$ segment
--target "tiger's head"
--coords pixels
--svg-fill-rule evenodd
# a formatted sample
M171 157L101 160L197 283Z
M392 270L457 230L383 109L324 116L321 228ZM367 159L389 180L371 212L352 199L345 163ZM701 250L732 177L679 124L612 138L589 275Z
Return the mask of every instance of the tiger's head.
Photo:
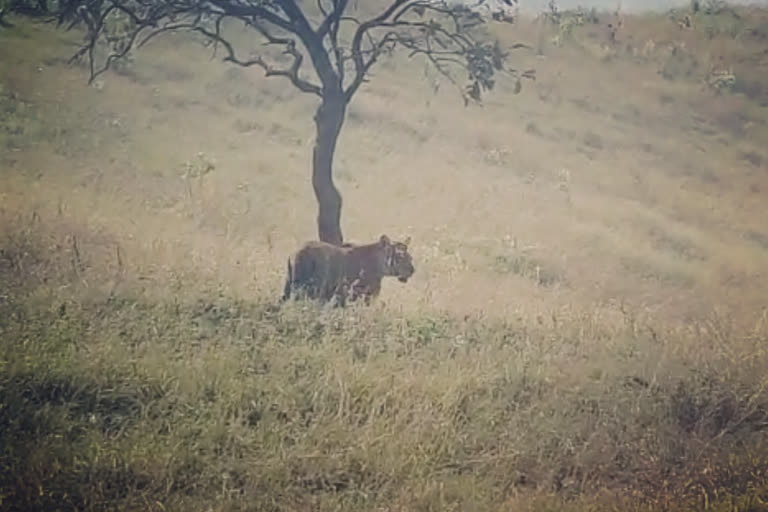
M408 245L410 242L410 236L403 241L391 241L387 235L383 234L380 238L379 243L385 254L385 275L396 277L402 283L406 283L415 271L410 253L408 251Z

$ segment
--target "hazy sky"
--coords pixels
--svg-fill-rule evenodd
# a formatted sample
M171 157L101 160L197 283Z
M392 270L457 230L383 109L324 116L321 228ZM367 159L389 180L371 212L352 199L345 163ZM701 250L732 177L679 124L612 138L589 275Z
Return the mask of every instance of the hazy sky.
M622 9L628 11L634 10L661 9L668 9L674 7L684 6L690 4L690 0L621 0ZM579 6L605 8L614 9L618 4L620 0L557 0L558 6L562 8L571 8ZM550 0L520 0L521 10L528 11L542 11L547 5ZM727 3L736 4L751 4L768 5L768 0L732 0Z

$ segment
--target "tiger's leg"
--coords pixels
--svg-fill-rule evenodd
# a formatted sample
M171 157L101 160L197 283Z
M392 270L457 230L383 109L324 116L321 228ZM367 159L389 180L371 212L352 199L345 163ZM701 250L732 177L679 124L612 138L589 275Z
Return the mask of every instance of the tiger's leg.
M347 300L349 293L349 287L345 283L341 283L337 285L331 298L335 299L334 303L334 307L346 307Z
M370 283L366 290L365 297L365 304L370 305L372 300L376 299L379 295L381 290L381 281L375 281L377 282Z
M340 298L340 305L345 308L350 302L354 302L354 283L345 277L340 284L338 294Z
M364 293L364 285L359 277L353 281L350 286L349 295L351 301L357 301Z

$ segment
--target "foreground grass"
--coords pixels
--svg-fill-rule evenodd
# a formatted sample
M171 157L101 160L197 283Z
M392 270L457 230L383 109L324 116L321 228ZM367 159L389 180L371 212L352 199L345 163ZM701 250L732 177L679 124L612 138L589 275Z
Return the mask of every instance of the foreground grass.
M398 313L384 307L336 312L300 304L280 308L265 300L252 302L206 291L190 282L186 292L157 299L126 286L110 294L95 293L65 273L32 232L3 239L0 329L0 494L3 510L574 510L594 509L669 510L764 510L768 494L768 402L765 353L768 325L742 335L730 333L723 322L706 322L687 330L653 328L627 314L616 323L596 314L561 311L546 319L500 321L471 316L462 320L432 314Z

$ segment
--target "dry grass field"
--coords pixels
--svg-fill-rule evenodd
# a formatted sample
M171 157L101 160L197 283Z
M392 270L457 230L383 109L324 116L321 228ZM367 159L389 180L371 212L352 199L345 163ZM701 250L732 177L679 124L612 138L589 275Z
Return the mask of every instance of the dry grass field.
M67 65L79 36L16 18L14 28L0 28L0 444L0 510L693 510L768 510L768 50L768 11L741 7L736 14L696 15L692 28L682 28L665 14L628 15L612 42L604 13L599 23L556 27L530 18L489 28L506 44L523 41L534 49L513 54L514 65L538 71L516 96L513 83L500 81L481 106L466 106L446 82L434 92L435 74L422 62L399 55L381 63L349 109L334 171L344 199L343 230L351 242L411 235L416 273L408 285L386 280L377 305L330 312L306 303L277 307L288 254L316 234L316 207L309 179L315 100L254 69L233 68L189 36L161 37L88 87L85 67Z

